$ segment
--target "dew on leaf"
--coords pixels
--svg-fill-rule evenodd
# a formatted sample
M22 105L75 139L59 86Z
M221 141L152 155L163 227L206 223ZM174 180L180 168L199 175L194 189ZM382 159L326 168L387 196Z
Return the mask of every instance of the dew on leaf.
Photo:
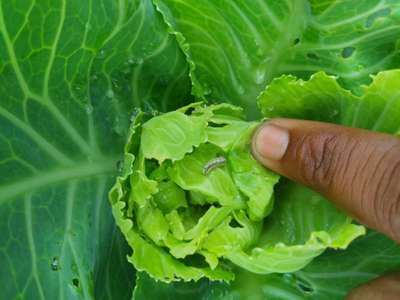
M123 170L123 162L120 160L118 160L116 164L116 168L118 173L121 174Z
M206 84L203 84L203 94L206 95L210 95L212 92L211 88Z
M260 84L264 83L265 79L266 73L264 68L258 68L255 72L254 79L256 84Z
M88 115L90 115L93 111L93 106L91 104L87 104L85 107L85 110Z
M283 280L289 283L293 284L294 281L295 283L295 278L296 278L293 273L287 273L283 274Z
M241 85L236 85L236 92L237 90L238 94L243 95L245 92L245 90L243 86Z
M111 99L114 98L114 93L112 89L109 89L108 91L107 89L106 96Z
M136 107L135 107L130 115L130 122L133 122L136 118L140 111L140 109Z
M106 53L105 54L105 50L100 50L98 54L98 58L100 58L100 59L104 58Z
M59 261L57 257L53 257L51 261L51 264L50 265L52 270L54 271L58 271L60 268Z

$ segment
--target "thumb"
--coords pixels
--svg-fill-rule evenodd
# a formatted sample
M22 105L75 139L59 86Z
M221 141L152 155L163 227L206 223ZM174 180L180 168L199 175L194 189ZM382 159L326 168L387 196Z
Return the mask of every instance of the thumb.
M321 193L362 223L388 235L400 243L400 139L389 135L371 132L364 130L317 122L286 119L274 119L261 125L254 134L252 147L255 158L267 167L295 181L305 185Z

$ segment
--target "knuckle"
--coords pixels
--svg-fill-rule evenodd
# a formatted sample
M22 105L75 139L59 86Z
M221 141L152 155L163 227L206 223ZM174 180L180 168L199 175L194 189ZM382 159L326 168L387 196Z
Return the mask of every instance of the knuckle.
M323 189L328 188L333 177L336 171L335 169L336 161L338 158L338 150L340 147L341 142L336 134L318 134L316 135L308 135L301 139L297 148L296 155L296 159L302 163L300 170L302 176L305 182L311 185L319 187Z

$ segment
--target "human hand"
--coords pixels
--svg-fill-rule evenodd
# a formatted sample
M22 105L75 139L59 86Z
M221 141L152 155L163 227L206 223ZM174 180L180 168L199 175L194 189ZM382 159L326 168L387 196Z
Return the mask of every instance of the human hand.
M286 119L274 119L260 126L254 135L252 148L254 157L267 167L282 175L311 188L325 196L361 223L387 235L396 241L400 243L400 138L389 135L335 125L317 122ZM353 291L346 299L353 300L360 299L389 300L400 299L400 276L391 274L371 282Z

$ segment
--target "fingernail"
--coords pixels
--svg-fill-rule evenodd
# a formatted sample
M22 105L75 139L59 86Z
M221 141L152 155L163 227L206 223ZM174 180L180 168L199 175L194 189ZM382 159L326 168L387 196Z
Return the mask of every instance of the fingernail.
M289 142L289 134L287 130L274 124L266 123L259 128L255 135L254 140L254 149L260 157L271 160L280 160L284 155L287 149Z

